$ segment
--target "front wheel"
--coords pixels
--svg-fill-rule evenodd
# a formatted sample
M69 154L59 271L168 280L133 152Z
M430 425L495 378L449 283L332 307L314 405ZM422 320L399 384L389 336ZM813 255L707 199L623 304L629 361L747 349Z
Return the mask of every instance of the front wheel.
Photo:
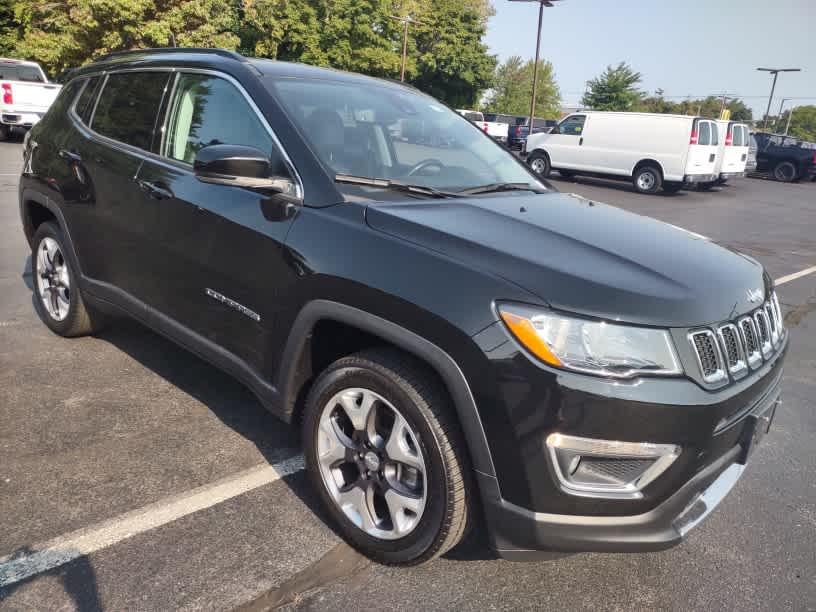
M662 175L659 168L650 164L646 164L637 168L633 176L633 185L638 192L648 194L653 194L660 190L662 183Z
M549 159L545 152L535 151L530 153L527 159L527 162L533 172L540 176L545 178L549 176L551 168Z
M338 525L345 539L373 560L388 564L419 564L443 554L462 539L469 521L470 473L465 448L446 393L432 372L410 355L388 349L376 349L339 359L319 376L307 398L303 426L303 444L309 476L323 504Z

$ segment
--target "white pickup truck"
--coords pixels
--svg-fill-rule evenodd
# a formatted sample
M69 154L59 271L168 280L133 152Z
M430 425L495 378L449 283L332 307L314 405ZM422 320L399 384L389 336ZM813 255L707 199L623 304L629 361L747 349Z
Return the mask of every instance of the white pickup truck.
M28 129L38 122L47 111L59 93L61 86L49 83L44 72L36 62L0 58L0 141L8 139L14 128Z
M457 112L473 123L487 134L499 142L506 143L508 138L509 124L500 122L490 121L486 121L482 112L478 111L463 109L457 109Z

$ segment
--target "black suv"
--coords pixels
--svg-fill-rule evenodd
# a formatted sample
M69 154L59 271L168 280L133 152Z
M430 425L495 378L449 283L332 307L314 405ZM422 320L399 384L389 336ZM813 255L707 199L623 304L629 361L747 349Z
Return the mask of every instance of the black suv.
M63 337L92 333L112 314L127 313L245 382L272 413L301 425L308 475L344 537L373 558L388 563L420 563L453 548L472 524L483 524L493 548L506 558L535 558L542 551L636 551L669 548L700 522L732 487L775 413L788 337L770 278L757 261L678 228L573 195L557 193L467 120L425 94L399 84L315 67L242 57L229 51L147 50L109 56L78 70L25 142L19 206L32 253L36 307L45 324ZM412 140L405 125L421 125L442 136L435 143Z

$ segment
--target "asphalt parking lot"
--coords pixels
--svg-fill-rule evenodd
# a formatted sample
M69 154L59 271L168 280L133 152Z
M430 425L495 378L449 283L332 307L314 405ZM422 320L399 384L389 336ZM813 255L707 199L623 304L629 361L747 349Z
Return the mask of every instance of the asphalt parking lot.
M17 180L21 164L19 142L0 143L0 610L124 610L275 608L350 610L363 609L507 609L816 610L816 601L816 321L816 274L785 278L816 265L816 184L784 184L752 179L737 180L713 193L682 192L663 196L639 196L628 184L585 179L552 182L560 189L658 218L707 236L762 260L773 277L785 281L779 289L792 339L786 367L784 398L770 433L730 497L683 545L665 552L640 555L576 555L546 562L518 564L492 558L477 536L439 560L418 568L398 569L367 563L341 542L321 515L300 467L298 432L266 414L251 394L234 380L136 323L120 320L97 337L65 340L48 331L33 312L28 248L18 219Z

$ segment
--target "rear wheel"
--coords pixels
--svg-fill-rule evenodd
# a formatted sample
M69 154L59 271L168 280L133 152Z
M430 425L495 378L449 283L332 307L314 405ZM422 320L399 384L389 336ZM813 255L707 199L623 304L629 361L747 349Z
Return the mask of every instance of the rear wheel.
M11 135L11 128L6 125L0 124L0 141L5 141L10 139Z
M683 184L679 182L664 182L662 187L664 192L671 193L676 193L682 188Z
M386 348L366 351L338 360L319 376L307 399L303 428L304 451L310 478L323 503L338 525L342 534L351 544L376 561L391 564L419 564L443 554L463 539L469 518L470 475L465 449L446 394L432 372L410 355Z
M36 310L44 323L53 331L62 336L69 337L87 335L99 329L103 321L101 315L94 313L85 305L79 288L77 276L69 261L62 232L55 223L47 222L40 225L35 233L32 241L33 247L31 258Z
M660 169L656 166L652 164L645 164L638 167L635 171L633 177L633 184L636 190L641 193L652 194L660 190L662 183L662 175Z
M791 182L797 179L797 170L794 164L789 161L781 161L774 167L773 174L774 178L778 181L785 182Z
M575 176L573 172L565 170L560 170L558 171L561 177L567 180L572 180Z
M551 169L550 161L546 153L539 151L534 151L528 155L527 162L531 169L538 175L544 177L548 177Z

